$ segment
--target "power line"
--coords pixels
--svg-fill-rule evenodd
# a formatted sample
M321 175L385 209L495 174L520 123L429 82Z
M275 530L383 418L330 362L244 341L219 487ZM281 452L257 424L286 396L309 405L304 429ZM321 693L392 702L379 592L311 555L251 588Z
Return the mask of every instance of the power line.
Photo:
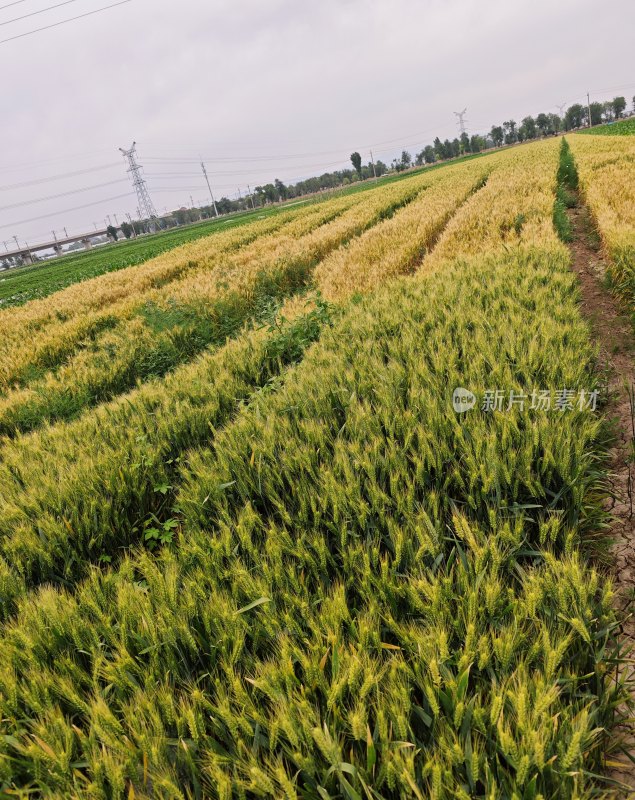
M0 22L0 26L3 26L9 24L46 12L69 4L78 1L76 0L63 0L63 2L41 9L29 13L6 21Z
M15 1L6 4L2 6L0 6L0 11L1 11L12 6L25 2L25 0L13 0Z
M282 160L296 158L303 158L326 155L340 154L353 148L350 144L346 147L341 147L335 150L311 152L255 156L213 157L206 157L205 162L226 161L246 162L257 161ZM395 143L401 143L406 138L413 138L437 131L441 123L421 131L405 134L393 139L359 145L354 146L362 149L367 149ZM146 162L183 163L199 163L200 158L190 157L181 157L171 158L163 156L146 156Z
M94 167L55 175L44 178L32 179L32 180L10 185L0 186L0 191L10 191L63 179L74 177L94 172L121 166L117 163L106 164Z
M38 28L15 36L0 40L0 44L2 44L22 38L35 33L51 29L79 19L81 19L107 10L127 3L132 2L132 0L118 0L120 1L86 13Z
M343 157L340 160L326 163L297 165L299 164L280 165L277 169L281 171L291 168L295 170L304 169L319 169L341 165L347 160ZM146 178L160 178L173 179L183 177L192 177L196 175L200 175L200 173L180 172L170 172L168 173L146 173ZM254 173L254 168L245 170L234 170L230 171L224 170L216 170L210 171L210 174L216 176L223 176L250 175ZM268 171L271 168L267 167Z
M9 210L15 208L27 206L32 204L60 198L108 186L124 182L127 180L124 178L84 188L69 190L65 192L20 202L0 207L0 211Z
M24 224L43 219L68 213L104 203L132 196L134 192L129 192L120 195L96 201L72 208L57 211L31 218L14 222L0 226L0 229L12 228Z

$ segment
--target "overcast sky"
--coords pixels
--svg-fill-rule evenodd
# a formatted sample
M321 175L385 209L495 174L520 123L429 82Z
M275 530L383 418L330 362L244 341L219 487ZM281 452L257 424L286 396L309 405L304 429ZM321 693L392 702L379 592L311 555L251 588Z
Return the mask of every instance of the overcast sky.
M132 0L115 8L19 39L0 42L2 109L0 161L0 248L15 235L34 243L65 227L70 233L90 230L108 214L136 213L136 203L119 149L135 140L157 211L209 200L196 158L205 158L216 196L230 195L278 177L286 182L348 165L352 149L389 161L404 148L416 153L436 136L453 138L458 132L453 112L467 106L468 132L483 132L506 119L556 110L556 104L583 101L588 88L594 100L624 94L630 103L635 91L635 4L630 0L373 0ZM61 7L33 15L63 0L0 0L0 41L102 7L116 0L68 0Z

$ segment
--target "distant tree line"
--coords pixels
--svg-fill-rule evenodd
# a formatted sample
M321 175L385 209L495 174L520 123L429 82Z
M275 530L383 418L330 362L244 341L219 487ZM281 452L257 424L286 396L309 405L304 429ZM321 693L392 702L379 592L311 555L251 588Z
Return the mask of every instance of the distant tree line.
M513 118L493 127L484 135L462 133L460 137L443 141L438 137L414 156L404 149L399 157L392 160L390 168L380 160L363 164L359 152L353 152L350 157L352 168L329 172L287 185L277 178L273 182L257 186L252 194L236 200L223 197L215 203L219 215L248 210L382 176L391 170L401 172L405 170L480 152L489 149L555 135L561 132L575 130L589 125L589 110L592 125L614 122L624 116L627 106L625 97L619 96L604 102L593 102L589 106L577 103L570 106L562 117L554 113L540 113L535 117L527 116L518 124ZM182 208L151 221L123 222L119 228L126 239L142 234L213 218L216 212L212 204L198 208ZM117 227L109 226L108 237L115 242L118 237ZM17 261L4 258L0 263L2 267L13 266ZM632 99L632 109L635 114L635 95Z
M275 203L331 189L338 188L376 176L380 177L389 171L387 165L379 160L372 164L362 165L360 156L358 167L329 172L288 185L277 179L272 183L256 186L252 194L239 199L230 199L224 196L215 202L219 215L249 210ZM131 224L124 222L120 227L122 234L128 239L140 234L150 232L151 225L164 229L212 218L216 215L212 204L200 207L178 209L153 221L135 221ZM116 238L109 232L110 238Z
M441 141L438 136L432 144L425 146L413 159L411 154L404 150L399 158L394 159L390 167L397 171L402 171L411 167L443 161L469 154L476 154L486 149L519 143L530 140L555 135L563 131L569 131L589 126L589 106L580 104L571 105L562 117L554 113L540 113L536 117L530 116L524 117L519 125L513 118L493 127L486 136L463 134L457 139ZM627 106L626 99L621 96L605 102L590 103L591 124L595 125L611 122L622 118ZM635 95L632 99L633 111L635 113Z
M279 179L256 187L252 194L236 200L223 197L215 203L219 214L224 214L248 210L326 190L337 188L384 175L391 170L397 172L484 151L489 149L555 135L561 132L588 126L589 111L587 105L575 104L570 106L562 117L554 113L539 113L536 117L527 116L518 124L513 118L495 126L485 135L463 133L460 137L442 140L438 137L414 156L405 150L391 162L390 168L380 160L363 164L361 154L355 150L350 157L352 168L334 171L286 185ZM591 124L595 125L620 119L628 106L624 97L616 97L603 103L595 102L590 104ZM213 205L192 209L182 208L154 222L163 228L186 224L213 217L215 213ZM121 225L122 232L126 238L149 230L149 223L135 222L131 225ZM632 101L635 112L635 96Z

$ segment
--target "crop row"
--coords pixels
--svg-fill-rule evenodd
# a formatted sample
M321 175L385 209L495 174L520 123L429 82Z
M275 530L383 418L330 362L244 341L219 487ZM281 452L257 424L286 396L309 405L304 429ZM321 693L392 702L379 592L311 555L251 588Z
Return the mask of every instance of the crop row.
M224 296L234 295L234 304L245 306L250 299L257 303L258 284L280 282L280 291L284 291L285 282L292 287L294 274L310 270L311 265L290 257L283 263L276 264L278 237L263 236L253 245L231 252L215 249L208 253L203 263L191 259L187 261L177 252L164 257L164 261L173 261L180 268L183 264L190 263L185 276L172 275L170 280L159 287L136 291L105 308L85 313L76 313L69 319L47 325L39 335L32 335L30 345L20 341L4 358L4 381L17 382L19 389L46 379L58 385L68 377L73 384L81 383L82 368L89 369L92 361L100 362L117 353L125 368L130 362L130 351L135 348L137 339L145 333L146 342L153 340L152 333L163 333L163 340L179 336L189 325L192 340L206 335L210 340L223 334L213 322L219 318L218 306ZM295 229L301 224L295 253L310 241L310 233L318 230L318 235L327 238L334 228L328 225L349 208L351 201L347 198L345 204L337 203L321 213L287 223ZM212 274L217 296L206 307L178 304L173 297L180 287L195 279L196 270L209 270ZM251 285L250 298L246 298L227 281L237 261L243 262L248 258L243 280ZM357 215L353 212L344 218L350 223L358 217L364 220L364 211ZM159 354L164 342L160 339L155 346ZM94 371L98 381L100 364L96 363ZM79 367L74 369L73 359L79 360ZM72 287L79 293L85 287ZM152 362L146 372L152 375ZM57 374L61 367L62 373L58 381ZM237 308L235 316L240 316L241 311ZM116 371L119 365L113 364L112 369ZM384 206L390 208L389 198ZM134 373L127 378L134 380Z
M19 572L36 581L77 577L77 561L94 560L140 538L139 527L158 499L152 487L171 483L165 462L174 460L186 448L206 439L208 408L185 402L191 387L209 383L210 365L221 359L242 361L233 353L226 357L224 349L216 356L209 352L190 365L183 365L161 383L154 381L67 424L60 424L4 444L1 453L0 473L3 486L0 507L5 523L0 550ZM377 239L386 226L395 234L397 246L416 219L426 219L420 230L426 234L444 224L447 213L448 190L434 185L395 215L354 240L348 248L333 251L317 269L327 266L326 274L332 275L332 262L341 253L353 252L357 260L372 266L374 276L411 267L412 251L408 246L382 251L378 257ZM482 180L482 172L467 171L450 194L456 203ZM338 226L330 238L350 229L345 215L331 224ZM68 371L69 387L81 381L82 373ZM42 400L50 410L53 393L50 388ZM33 407L26 405L18 408L25 415ZM419 249L424 243L424 238L414 241ZM211 404L218 402L210 388ZM142 451L144 469L138 471ZM165 426L156 422L166 419L170 422ZM286 241L287 255L293 243ZM240 338L236 347L247 346ZM230 392L231 381L223 377ZM370 206L375 215L380 207ZM356 211L355 225L361 221ZM401 253L401 263L394 254Z
M534 252L461 261L416 280L393 284L351 307L274 389L254 397L205 447L181 461L184 481L169 510L179 524L173 545L157 555L127 556L116 570L96 570L72 593L48 587L26 596L0 636L3 780L69 796L121 796L126 790L142 797L230 796L297 797L380 796L590 797L602 731L616 703L608 673L613 622L610 585L585 566L577 551L582 538L598 524L600 419L589 410L508 412L457 417L451 406L452 387L462 384L481 394L487 386L513 386L528 396L537 387L594 387L592 346L577 311L575 285L565 257Z
M544 250L552 247L559 248L552 222L555 179L558 162L558 145L552 141L545 141L520 150L503 153L496 157L500 167L492 172L486 187L471 199L449 223L428 262L428 268L433 268L449 259L496 252L510 252L518 248L525 249L536 247Z
M288 223L274 235L262 237L219 259L218 267L192 268L185 276L152 293L136 294L123 304L64 322L57 330L48 326L43 346L49 359L53 350L58 358L74 344L76 353L68 353L64 363L25 385L7 393L0 403L0 433L36 428L43 420L68 419L87 407L106 400L132 387L137 380L163 374L208 346L222 344L228 336L235 335L249 319L263 314L269 303L306 287L313 279L313 268L320 264L314 283L329 296L333 293L325 274L347 274L341 260L356 265L352 283L368 289L371 278L376 282L401 271L421 257L431 238L439 232L452 212L482 179L483 167L471 167L458 172L449 171L422 185L426 189L414 203L411 197L421 189L421 183L404 182L364 196L353 204L350 197L322 207L322 213ZM78 349L78 337L89 325L98 330L100 320L107 327ZM38 351L33 347L26 363L23 356L19 361L23 374L30 375ZM404 201L407 207L389 220L372 227L382 217L391 216ZM371 260L378 266L375 270L367 268ZM370 226L366 235L358 235Z
M236 251L256 241L268 241L271 234L282 228L296 224L300 226L300 234L330 220L348 206L338 204L325 210L321 207L288 217L281 216L212 237L171 251L144 264L77 284L42 301L35 301L22 308L10 309L0 315L2 365L0 375L3 385L9 386L24 379L24 373L35 366L53 367L84 340L88 342L102 330L117 324L119 319L128 318L147 301L163 291L168 291L171 284L197 269L207 269L221 264Z
M588 136L571 136L571 148L575 159L581 190L591 212L610 261L609 269L613 284L633 314L635 314L635 217L633 211L635 207L635 137L612 138Z
M348 301L338 315L321 300L305 309L296 298L267 329L253 331L79 418L3 443L0 468L2 528L0 574L6 621L0 631L0 785L5 789L68 797L359 798L594 797L606 731L623 696L611 677L616 653L611 585L585 563L586 540L602 526L604 428L601 415L576 403L545 410L531 401L539 390L589 392L598 388L589 330L579 315L577 285L552 224L558 155L556 147L541 144L495 157L486 186L475 193L484 173L427 189L402 210L338 250L324 251L315 272L329 296ZM524 400L489 412L479 409L485 391L499 388ZM479 396L478 406L461 416L452 409L452 390L461 385ZM416 275L384 283L385 277L407 271L439 239ZM417 221L416 206L425 220L409 246L407 232ZM460 208L448 225L448 190ZM395 238L394 252L382 238L386 231ZM200 294L210 285L200 272Z
M287 215L288 211L275 207L254 214L250 213L221 220L212 220L204 223L166 231L155 234L96 248L88 252L84 251L27 267L15 268L3 273L0 282L0 308L4 309L47 297L73 284L144 263L169 250L199 239L251 224L265 216Z

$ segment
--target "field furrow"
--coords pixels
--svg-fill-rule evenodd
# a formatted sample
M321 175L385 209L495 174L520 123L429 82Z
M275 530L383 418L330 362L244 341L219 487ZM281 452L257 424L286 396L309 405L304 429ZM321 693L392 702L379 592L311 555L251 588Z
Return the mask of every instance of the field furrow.
M485 184L491 167L488 163L478 162L446 169L426 192L392 217L371 229L348 245L335 251L318 265L315 275L316 286L328 300L341 301L356 293L370 291L390 279L416 269L433 246L448 222L466 200Z
M425 264L425 269L433 269L448 259L498 252L512 252L518 249L560 247L552 225L555 181L559 155L558 142L546 141L535 144L530 148L508 151L498 154L492 159L494 167L484 189L473 196L451 220Z
M611 137L571 136L571 147L575 160L580 182L580 188L593 217L610 262L610 276L615 289L631 312L635 322L635 138L626 136Z

